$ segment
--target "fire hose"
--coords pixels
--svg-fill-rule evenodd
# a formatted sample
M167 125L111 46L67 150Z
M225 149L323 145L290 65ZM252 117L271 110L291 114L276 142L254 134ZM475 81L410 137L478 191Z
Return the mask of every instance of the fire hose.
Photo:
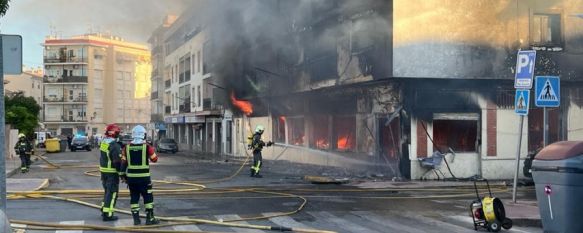
M189 232L149 229L168 226L191 224L210 224L229 227L249 228L263 230L328 233L333 231L283 227L234 223L238 221L259 220L296 214L302 210L307 203L306 197L285 192L368 192L382 192L415 191L445 192L454 194L411 196L366 196L360 198L381 199L426 199L468 197L474 195L471 189L445 187L416 189L408 188L380 189L342 189L336 190L302 189L285 190L285 189L235 188L210 189L203 185L232 179L238 175L251 158L245 150L246 158L238 169L230 176L216 180L192 181L181 181L177 182L160 180L152 181L161 184L188 186L190 188L172 189L155 189L154 192L158 195L181 195L204 194L221 194L246 192L267 195L278 198L297 198L301 200L301 204L293 211L265 216L261 216L222 221L179 217L160 217L159 219L173 223L150 226L134 227L115 227L91 225L68 225L18 220L10 220L14 224L26 224L27 229L99 230L109 230L131 232ZM103 190L43 190L39 191L19 192L9 192L9 199L28 198L43 198L70 202L94 208L100 208L100 206L72 198L61 197L53 195L72 195L77 194L98 197L103 194ZM43 157L37 156L53 168L85 168L94 166L60 165L52 163ZM86 171L85 174L91 176L97 176L96 171ZM122 189L119 196L127 196L129 192ZM493 192L506 192L506 188L498 188ZM124 214L132 214L128 211L116 210ZM317 198L325 198L334 196L313 196ZM14 228L24 228L18 226Z

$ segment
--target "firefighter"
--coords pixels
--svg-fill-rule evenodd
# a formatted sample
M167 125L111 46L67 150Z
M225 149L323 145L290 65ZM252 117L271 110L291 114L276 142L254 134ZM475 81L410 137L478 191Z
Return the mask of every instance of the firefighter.
M126 145L122 152L122 181L127 182L130 192L130 201L131 211L135 225L140 225L141 223L139 213L140 207L139 205L140 195L143 199L146 214L146 225L151 225L158 224L159 220L154 217L154 203L152 189L152 184L150 174L150 162L154 163L157 162L158 158L153 147L146 143L146 130L142 125L137 125L132 130L132 141Z
M264 131L264 127L261 125L257 125L259 126L256 126L255 132L252 137L250 144L248 146L252 151L253 149L253 158L254 162L251 168L251 177L260 178L263 176L259 174L261 166L262 166L262 151L263 147L267 146L268 147L274 144L270 141L266 144L261 138L262 135Z
M104 197L101 208L103 221L114 221L118 219L118 217L113 215L116 202L119 190L119 176L121 172L121 145L117 142L121 131L120 127L114 124L111 124L106 126L105 137L100 144L100 168L102 184L104 189Z
M30 157L34 152L32 144L27 140L25 135L21 133L17 136L19 137L19 141L17 143L14 148L16 152L19 156L21 160L21 172L24 173L28 172L31 162Z

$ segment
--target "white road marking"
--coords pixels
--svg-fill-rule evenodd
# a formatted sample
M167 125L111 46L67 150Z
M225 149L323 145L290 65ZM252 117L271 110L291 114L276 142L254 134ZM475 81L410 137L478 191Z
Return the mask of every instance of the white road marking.
M357 233L365 232L369 233L376 232L375 230L369 229L347 220L340 217L338 217L328 212L322 211L324 212L309 212L307 213L317 218L322 220L331 222L348 232L352 232Z
M314 229L302 223L298 222L292 218L288 216L282 216L278 217L273 217L268 220L278 225L284 227L295 228ZM263 213L263 216L271 216L277 214L281 214L279 213Z
M389 217L385 216L380 216L376 214L372 213L368 211L353 211L349 212L355 215L360 216L369 221L385 226L389 229L393 229L398 230L401 232L414 233L425 233L425 231L417 229L390 219L390 215Z
M218 219L216 220L221 220L225 221L230 220L236 220L241 219L241 217L237 215L232 214L230 215L215 215L214 217ZM259 230L255 229L241 228L231 227L230 229L236 232L255 233L263 233L264 231ZM235 223L244 224L250 224L244 221L239 221Z
M84 225L85 223L85 221L81 221L83 220L79 221L62 221L58 224L69 225ZM54 232L57 233L83 233L83 230L58 230Z

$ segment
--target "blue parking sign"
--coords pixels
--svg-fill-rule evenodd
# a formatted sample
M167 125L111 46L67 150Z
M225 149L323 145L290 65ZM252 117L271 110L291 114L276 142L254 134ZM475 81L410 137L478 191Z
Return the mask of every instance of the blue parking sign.
M536 59L536 50L526 50L524 51L518 51L517 58L515 76L515 82L514 87L517 89L532 89L532 80L534 75L534 71Z
M535 97L534 95L535 101L535 105L538 107L559 107L560 103L560 81L558 76L537 76L536 78Z
M530 94L530 90L526 90L522 89L523 90L516 90L515 99L515 113L519 115L528 115L529 106L530 98L529 100Z

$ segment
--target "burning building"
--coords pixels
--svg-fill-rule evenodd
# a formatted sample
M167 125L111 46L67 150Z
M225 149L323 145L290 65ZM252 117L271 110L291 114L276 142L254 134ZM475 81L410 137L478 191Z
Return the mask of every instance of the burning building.
M418 161L437 150L457 152L445 156L456 177L511 178L513 169L511 161L515 154L518 135L518 116L514 115L513 80L517 49L534 49L538 51L536 75L558 75L569 84L564 93L561 107L549 111L550 141L580 139L583 126L580 96L583 70L576 64L583 48L582 0L542 1L437 1L372 0L358 1L330 0L309 1L299 0L254 0L227 4L210 0L192 22L201 22L180 34L183 39L204 31L203 66L209 72L201 77L205 90L212 86L212 104L233 111L218 112L212 117L222 119L221 148L217 152L243 156L247 153L245 139L257 123L266 126L264 137L278 144L264 151L265 159L279 159L415 178L424 173ZM542 146L542 110L531 107L524 139L523 155ZM179 65L168 72L183 73ZM176 91L179 100L186 96Z

